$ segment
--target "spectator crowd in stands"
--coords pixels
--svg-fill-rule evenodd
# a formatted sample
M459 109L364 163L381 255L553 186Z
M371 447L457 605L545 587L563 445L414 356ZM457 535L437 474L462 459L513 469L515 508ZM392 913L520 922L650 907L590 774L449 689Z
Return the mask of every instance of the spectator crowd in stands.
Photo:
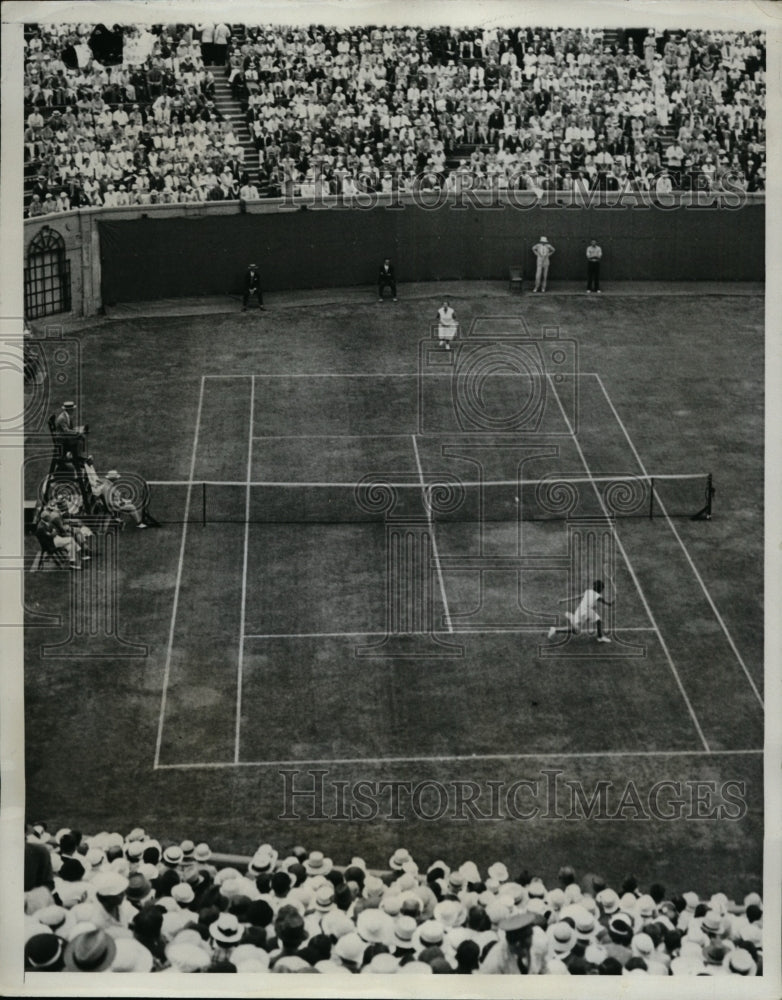
M412 192L424 188L549 191L634 190L657 192L729 187L753 192L765 189L765 46L762 33L650 30L609 41L602 30L550 29L351 28L207 25L97 28L85 24L32 27L25 38L25 165L33 181L26 213L32 217L84 206L121 206L330 194L348 198L363 192ZM225 77L246 118L250 139L243 142L215 105L215 73ZM259 168L245 169L244 157L252 142L259 155Z
M208 845L191 840L163 844L138 827L125 836L104 831L90 838L64 827L52 837L40 823L31 828L25 846L25 966L28 972L95 971L286 973L745 976L762 975L763 909L760 895L750 892L738 906L718 892L703 900L691 890L675 896L656 883L643 890L634 878L627 878L618 892L597 875L585 875L579 883L571 867L562 867L553 885L527 871L517 874L498 861L482 873L472 860L455 867L436 859L423 871L405 848L395 850L382 877L368 870L364 860L354 856L343 870L321 852L296 846L284 857L269 843L260 845L251 860L238 866L218 867Z

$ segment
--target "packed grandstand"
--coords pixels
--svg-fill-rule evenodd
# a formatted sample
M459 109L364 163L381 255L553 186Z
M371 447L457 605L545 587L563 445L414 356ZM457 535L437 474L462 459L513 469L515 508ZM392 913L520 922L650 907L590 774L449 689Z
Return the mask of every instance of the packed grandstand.
M553 29L464 29L368 26L341 31L320 25L299 27L214 24L133 26L25 25L24 118L25 211L28 218L80 208L331 195L346 198L367 192L410 193L422 189L555 192L736 190L754 192L765 190L765 46L762 32Z
M375 872L358 856L341 868L320 851L297 846L284 856L268 842L260 845L252 858L215 857L206 842L161 842L137 827L126 835L105 831L90 837L65 827L52 835L38 823L29 832L25 846L25 968L31 972L193 972L286 973L745 976L762 975L762 897L752 892L737 904L719 892L701 900L696 892L670 893L659 882L645 886L632 876L615 889L594 873L578 878L572 866L562 866L553 884L497 861L482 872L470 859L455 867L438 858L422 868L402 846Z

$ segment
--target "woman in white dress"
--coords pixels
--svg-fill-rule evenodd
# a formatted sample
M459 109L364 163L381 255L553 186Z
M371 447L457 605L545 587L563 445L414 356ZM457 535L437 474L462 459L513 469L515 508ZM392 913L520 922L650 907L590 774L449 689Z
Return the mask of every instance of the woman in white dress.
M450 343L456 336L458 332L458 323L455 317L454 311L446 298L438 311L438 336L440 345L445 347L446 350L450 350Z

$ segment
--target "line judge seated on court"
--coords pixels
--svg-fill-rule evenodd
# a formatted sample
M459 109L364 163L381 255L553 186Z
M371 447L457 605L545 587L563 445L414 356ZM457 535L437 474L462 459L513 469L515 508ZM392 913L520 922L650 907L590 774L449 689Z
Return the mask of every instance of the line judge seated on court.
M108 513L114 516L118 516L125 513L130 516L138 529L144 529L148 527L145 521L145 511L140 509L128 498L124 495L117 485L122 475L116 470L109 470L103 477L97 476L91 480L92 491L95 498L102 500Z
M257 264L251 263L248 268L244 280L243 303L243 311L246 311L248 302L253 296L257 296L258 304L260 310L264 311L263 296Z
M390 258L385 258L379 270L378 279L378 300L382 302L384 294L384 289L387 287L391 289L393 301L397 301L397 294L395 274L394 268L391 262Z

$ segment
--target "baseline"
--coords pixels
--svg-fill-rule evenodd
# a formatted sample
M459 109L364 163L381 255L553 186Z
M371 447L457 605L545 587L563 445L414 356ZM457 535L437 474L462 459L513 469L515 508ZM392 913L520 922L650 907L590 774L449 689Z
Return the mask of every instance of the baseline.
M728 749L715 751L709 750L638 751L553 752L506 754L476 754L433 756L408 756L378 758L372 757L357 758L223 762L197 762L159 765L159 770L218 769L234 767L261 767L358 764L430 763L471 762L496 760L503 761L516 761L542 759L571 760L643 758L694 757L743 756L764 755L764 749Z

